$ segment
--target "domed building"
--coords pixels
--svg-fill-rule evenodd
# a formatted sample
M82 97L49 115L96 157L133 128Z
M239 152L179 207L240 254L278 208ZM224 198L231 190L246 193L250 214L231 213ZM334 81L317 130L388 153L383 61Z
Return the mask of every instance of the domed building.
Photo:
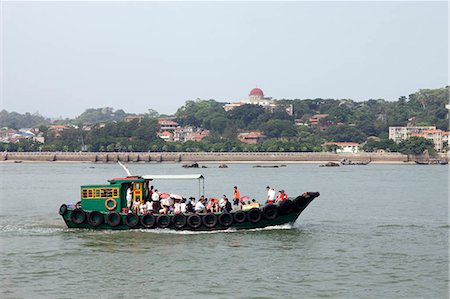
M270 97L266 98L264 97L264 93L261 88L255 87L250 91L248 99L237 102L232 102L225 104L223 108L227 111L233 110L234 108L239 107L246 104L250 104L262 106L265 109L273 112L278 105L276 100L274 100ZM293 115L293 105L291 104L285 107L286 111L289 115Z
M251 90L249 96L249 100L251 103L260 102L264 100L264 94L262 90L260 88L256 87Z

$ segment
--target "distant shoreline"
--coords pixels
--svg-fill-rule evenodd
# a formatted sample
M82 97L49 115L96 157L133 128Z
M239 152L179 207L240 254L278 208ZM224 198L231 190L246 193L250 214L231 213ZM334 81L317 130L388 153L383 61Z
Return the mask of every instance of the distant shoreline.
M119 161L126 163L174 163L187 164L196 162L205 164L228 163L275 164L309 163L314 164L320 164L328 162L338 162L345 158L354 161L369 162L375 164L410 164L423 159L421 156L407 155L399 153L337 153L314 152L219 152L149 152L144 153L140 152L44 152L4 152L0 154L0 163L38 162L43 163L47 162L86 163L115 163ZM439 154L439 159L449 161L450 153Z

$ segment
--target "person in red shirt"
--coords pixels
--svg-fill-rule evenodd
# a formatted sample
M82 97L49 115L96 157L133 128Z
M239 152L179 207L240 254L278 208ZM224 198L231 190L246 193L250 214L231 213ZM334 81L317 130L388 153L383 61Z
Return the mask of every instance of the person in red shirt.
M233 204L237 207L239 203L240 199L240 192L237 187L238 186L234 186L233 195Z
M276 201L283 201L288 199L288 195L286 194L284 190L280 190L278 195L276 199L278 200Z

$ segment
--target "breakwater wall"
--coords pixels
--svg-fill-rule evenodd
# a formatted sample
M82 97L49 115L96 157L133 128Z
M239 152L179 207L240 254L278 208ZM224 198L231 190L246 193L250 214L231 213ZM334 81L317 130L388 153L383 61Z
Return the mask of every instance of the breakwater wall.
M355 161L367 161L385 163L394 163L411 162L424 159L420 156L405 155L398 153L337 153L314 152L302 153L298 152L294 153L268 152L261 153L249 152L228 152L224 153L208 152L152 152L148 153L126 152L113 153L97 152L4 152L0 154L0 161L19 161L42 162L81 162L104 163L121 161L122 162L152 162L156 163L165 162L180 162L184 163L201 162L292 162L314 162L339 161L345 158ZM449 161L449 154L439 154L440 159Z

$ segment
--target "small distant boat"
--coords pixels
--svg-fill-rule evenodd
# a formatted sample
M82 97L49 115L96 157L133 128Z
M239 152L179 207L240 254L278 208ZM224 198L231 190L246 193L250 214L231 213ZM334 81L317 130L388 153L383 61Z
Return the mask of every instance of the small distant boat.
M372 161L353 161L349 159L345 158L340 161L340 163L343 165L366 165L370 163Z
M318 165L321 167L339 167L340 165L339 163L333 162L328 162L325 164Z
M14 160L14 163L22 163L22 161L20 160Z
M227 168L229 167L225 164L221 164L217 167L220 168Z
M195 162L193 163L189 164L185 164L181 166L184 168L199 168L199 164Z
M449 162L445 160L433 159L434 160L422 161L416 160L415 163L419 165L447 165L448 163Z
M286 165L256 165L252 167L256 168L273 168L286 167Z

